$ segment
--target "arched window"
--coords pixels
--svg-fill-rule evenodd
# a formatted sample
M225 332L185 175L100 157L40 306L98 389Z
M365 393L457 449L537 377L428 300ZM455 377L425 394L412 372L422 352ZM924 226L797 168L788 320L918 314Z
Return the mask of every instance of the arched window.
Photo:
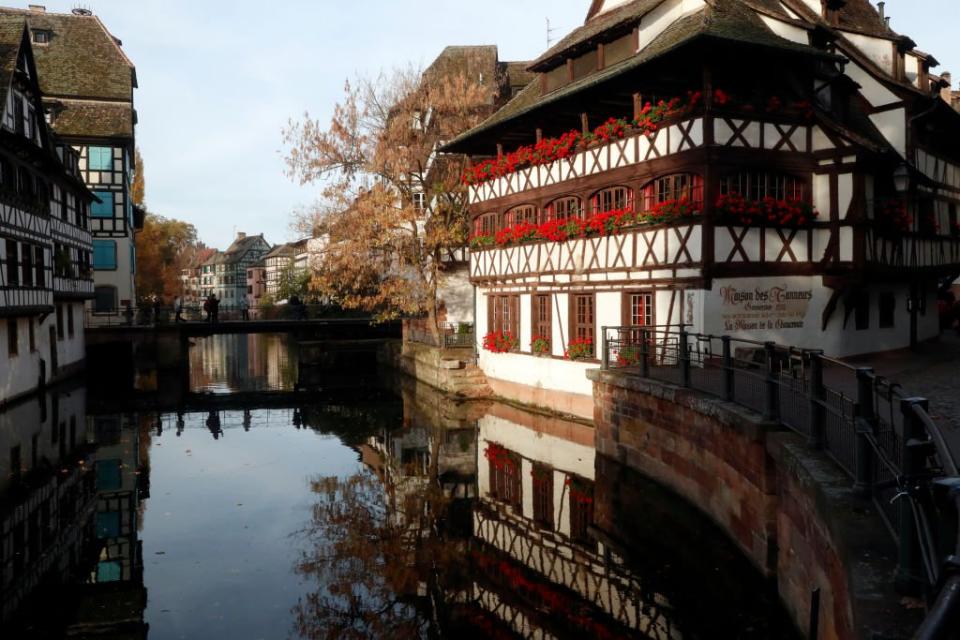
M757 171L744 171L724 177L720 183L720 195L737 194L749 200L762 200L769 197L779 200L786 200L805 201L807 197L806 181L785 174Z
M538 224L538 214L537 207L533 205L521 205L508 210L503 216L502 227L505 228L523 223L534 224Z
M555 200L548 205L544 210L545 216L545 221L558 220L578 219L582 217L583 213L582 203L580 198L575 196L567 196Z
M497 213L488 213L478 216L474 221L474 235L481 235L486 236L495 234L497 230L497 226L496 222L497 218Z
M644 205L644 210L649 211L659 204L682 201L685 197L694 207L702 207L703 195L703 181L700 175L685 173L680 173L660 177L647 184L643 189Z
M630 188L618 186L602 190L596 193L591 199L591 212L595 214L618 210L632 210L634 205L634 191Z

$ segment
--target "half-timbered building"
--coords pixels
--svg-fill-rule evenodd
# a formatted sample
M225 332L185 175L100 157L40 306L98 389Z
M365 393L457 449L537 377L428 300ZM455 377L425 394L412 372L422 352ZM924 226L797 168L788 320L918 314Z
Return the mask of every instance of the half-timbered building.
M93 196L80 179L77 153L50 132L42 116L43 103L27 25L22 17L0 14L0 184L0 341L4 353L0 361L0 405L79 368L85 357L83 330L84 302L94 295L90 269L92 246L87 217Z
M96 297L91 303L94 319L119 313L128 303L136 306L135 275L136 254L134 235L143 225L143 211L134 206L131 192L135 166L134 157L136 114L134 107L134 90L137 86L135 66L123 51L121 41L109 32L99 18L86 9L76 9L66 14L47 12L43 6L32 5L28 10L0 8L0 14L19 16L28 22L44 97L44 114L52 129L79 153L78 168L85 182L97 197L90 209L90 224L94 238L93 263Z
M470 276L476 289L478 336L487 336L479 359L495 390L504 396L591 417L591 386L583 373L595 364L603 326L683 325L692 331L785 343L846 355L901 348L937 335L935 298L938 286L960 273L960 151L948 142L960 133L960 117L941 96L941 80L929 72L937 62L895 31L867 0L593 0L585 22L530 65L539 77L487 121L448 144L445 150L472 155L466 175L474 224Z

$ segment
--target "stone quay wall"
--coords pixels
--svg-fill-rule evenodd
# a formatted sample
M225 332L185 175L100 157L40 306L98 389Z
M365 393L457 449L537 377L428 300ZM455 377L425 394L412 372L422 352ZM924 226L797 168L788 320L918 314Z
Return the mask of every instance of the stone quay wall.
M439 348L420 343L395 340L384 343L378 354L378 361L402 372L437 389L461 398L489 398L492 393L484 373L476 364L473 348Z
M748 409L690 390L622 373L595 370L588 373L594 384L594 416L598 454L621 463L671 490L710 517L773 584L797 627L806 637L809 632L813 591L820 589L819 636L822 640L857 638L909 638L920 621L921 613L904 605L893 589L897 551L871 501L854 494L851 481L823 454L808 449L801 438L764 421Z

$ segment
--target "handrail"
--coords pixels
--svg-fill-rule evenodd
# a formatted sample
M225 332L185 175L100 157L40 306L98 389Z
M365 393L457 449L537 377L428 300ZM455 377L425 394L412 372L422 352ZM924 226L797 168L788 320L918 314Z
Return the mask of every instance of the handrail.
M645 377L701 391L747 407L763 415L764 419L806 436L810 447L823 450L853 481L856 492L872 499L900 550L897 577L898 589L915 594L922 590L934 595L929 615L915 637L924 640L944 637L953 627L943 626L960 619L960 467L938 424L930 416L927 399L910 397L901 385L867 368L860 368L816 350L732 337L687 332L682 325L652 327L603 327L603 369L622 368ZM739 346L754 352L750 356L738 352Z

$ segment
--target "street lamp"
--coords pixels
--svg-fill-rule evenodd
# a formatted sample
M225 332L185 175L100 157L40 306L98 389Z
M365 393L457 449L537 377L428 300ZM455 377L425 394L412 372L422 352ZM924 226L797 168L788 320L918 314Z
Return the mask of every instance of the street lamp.
M909 168L906 164L902 164L897 167L893 173L893 177L895 189L898 194L904 195L909 191L911 179L911 173Z

